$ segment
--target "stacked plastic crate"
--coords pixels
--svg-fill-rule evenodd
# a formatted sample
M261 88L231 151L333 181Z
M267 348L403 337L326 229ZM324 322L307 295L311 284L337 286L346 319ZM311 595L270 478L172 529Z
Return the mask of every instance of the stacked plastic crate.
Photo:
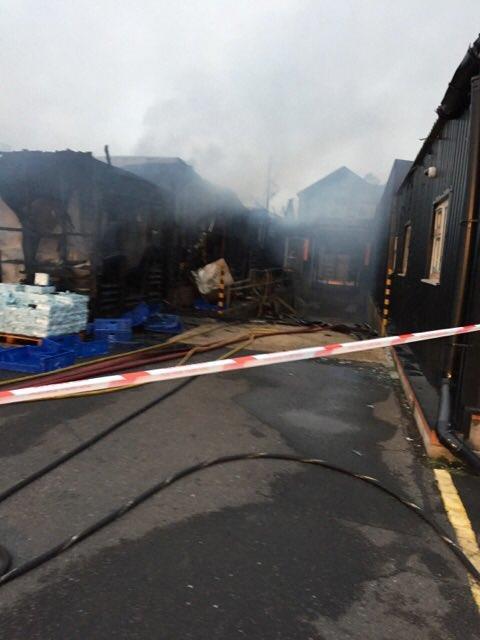
M106 354L109 349L108 340L82 340L78 334L87 328L88 312L88 297L72 293L56 292L55 287L48 285L48 281L43 284L28 285L0 284L0 333L9 335L8 343L16 336L27 336L39 338L39 345L15 346L9 344L0 349L0 370L16 371L36 374L54 370L72 365L77 358Z
M54 286L24 285L0 284L0 332L8 334L41 337L78 333L86 328L88 319L88 297L73 293L56 292Z

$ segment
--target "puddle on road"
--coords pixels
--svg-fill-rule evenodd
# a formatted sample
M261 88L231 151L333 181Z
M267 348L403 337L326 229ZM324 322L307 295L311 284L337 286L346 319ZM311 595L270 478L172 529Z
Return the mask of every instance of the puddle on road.
M303 409L292 409L281 414L283 419L287 422L289 426L315 430L323 433L327 433L333 435L342 433L359 431L359 426L354 424L345 422L336 418L324 416L320 416L316 413Z
M402 412L397 398L393 389L385 400L377 402L373 405L373 416L377 419L390 424L397 427L402 418Z

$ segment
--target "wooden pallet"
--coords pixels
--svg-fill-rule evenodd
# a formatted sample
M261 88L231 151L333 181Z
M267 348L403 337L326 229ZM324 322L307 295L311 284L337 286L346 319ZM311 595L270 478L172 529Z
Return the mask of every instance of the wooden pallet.
M41 343L43 339L38 337L20 335L4 333L0 333L0 343L3 343L13 345L37 345Z

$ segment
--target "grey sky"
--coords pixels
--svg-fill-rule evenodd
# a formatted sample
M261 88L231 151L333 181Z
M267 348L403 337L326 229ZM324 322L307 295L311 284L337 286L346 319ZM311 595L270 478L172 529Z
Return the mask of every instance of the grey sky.
M0 33L3 79L0 106L0 141L14 148L91 150L99 154L107 142L113 154L180 155L206 177L236 190L247 202L264 197L267 160L272 155L275 179L280 188L276 204L343 163L362 175L370 171L385 179L394 157L412 158L436 117L434 113L453 72L480 29L480 4L479 0L177 0L0 0Z

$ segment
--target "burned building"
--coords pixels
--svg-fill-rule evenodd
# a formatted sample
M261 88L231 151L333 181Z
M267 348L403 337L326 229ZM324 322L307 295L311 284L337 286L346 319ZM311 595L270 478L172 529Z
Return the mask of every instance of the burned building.
M32 282L34 272L47 272L57 287L87 294L93 299L94 307L104 311L131 305L141 299L158 300L163 295L167 225L172 206L167 193L149 182L123 170L109 166L93 158L91 154L67 150L58 152L25 151L2 153L0 157L0 179L1 275L4 282Z
M92 298L91 311L98 314L114 314L131 307L142 300L148 302L168 301L173 307L191 307L198 295L191 272L223 257L235 281L247 278L252 268L265 269L281 265L272 217L267 211L246 209L233 192L213 185L202 178L187 164L179 159L114 158L115 166L94 158L91 154L67 150L59 152L9 152L0 154L0 228L1 274L3 282L33 282L34 272L47 272L56 288L87 294Z
M368 274L370 266L373 224L375 209L384 187L362 178L347 168L342 167L299 192L298 220L287 222L288 239L285 248L285 264L301 275L304 286L304 293L317 302L327 315L342 315L346 306L355 304L357 316L364 317L366 308Z
M245 267L244 260L246 249L243 245L243 231L249 212L239 199L232 191L214 185L203 178L188 164L179 158L124 156L113 156L112 161L113 165L122 168L152 183L169 193L173 207L172 226L173 243L179 253L176 261L180 263L187 253L191 254L192 249L200 242L203 246L200 254L194 260L204 264L223 256L230 265L232 270L242 275Z
M200 218L224 212L245 212L246 209L240 200L233 191L213 184L199 175L193 167L180 158L176 157L130 156L112 156L111 161L112 165L126 170L156 185L160 188L168 191L173 195L175 215L179 218Z
M246 278L251 268L265 268L282 265L275 247L279 246L274 236L273 216L264 209L250 209L244 206L234 192L211 183L200 176L193 167L179 158L139 156L113 156L111 160L113 164L149 181L169 193L173 210L170 225L169 248L169 288L177 290L190 281L190 271L221 258L225 259L235 280Z
M392 202L388 262L393 274L389 303L390 315L389 332L411 332L478 323L480 318L480 234L478 221L480 216L480 37L468 51L455 73L437 111L438 117ZM411 349L420 373L424 374L432 389L439 391L442 380L448 380L453 394L454 411L451 417L453 424L467 435L471 425L480 422L480 387L478 381L478 370L480 341L478 333L453 340L447 339L416 343ZM377 295L377 303L381 309L381 296ZM376 285L381 291L382 281Z

